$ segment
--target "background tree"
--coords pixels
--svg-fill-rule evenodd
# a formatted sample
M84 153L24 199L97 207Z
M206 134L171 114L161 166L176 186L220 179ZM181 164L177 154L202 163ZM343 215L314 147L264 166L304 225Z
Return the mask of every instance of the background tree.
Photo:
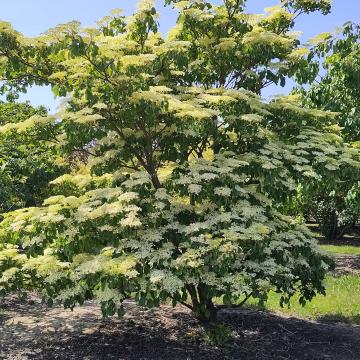
M335 34L325 33L312 40L314 44L311 49L310 61L317 63L318 72L316 73L317 77L309 89L302 89L302 102L310 108L316 108L328 110L338 113L338 122L342 128L347 141L352 142L360 141L360 112L359 105L360 91L358 86L360 77L360 46L359 42L360 34L360 28L358 24L352 23L346 23L342 28L337 30Z
M336 120L345 140L351 143L353 147L359 147L360 142L360 90L359 86L360 72L360 46L359 42L360 30L359 25L352 23L347 23L334 34L326 33L314 38L308 63L314 64L307 68L318 69L317 72L313 72L314 80L309 88L296 89L300 96L300 101L303 106L336 112L338 114ZM303 205L308 213L313 216L320 225L320 230L328 240L337 240L345 233L352 230L360 217L358 202L360 197L359 188L360 171L352 169L348 172L336 172L335 177L324 179L315 196L310 196L309 192L302 195Z
M52 126L47 126L47 129L32 129L20 133L15 130L17 126L27 127L23 122L31 118L40 118L47 115L46 109L42 107L36 108L27 103L0 102L0 123L6 129L6 124L11 124L12 130L0 134L0 162L1 166L0 187L0 212L2 213L22 207L37 206L42 204L43 200L50 195L48 183L53 180L68 170L65 161L60 158L58 150L51 147L48 139L51 131L55 131L56 123Z
M217 309L212 300L219 297L226 304L243 304L250 296L265 301L270 290L282 293L281 302L286 304L297 291L303 304L318 292L324 293L323 279L332 262L318 247L310 232L291 218L283 215L276 209L304 182L316 185L320 178L359 164L359 151L346 146L340 137L331 131L332 114L322 111L302 109L287 99L279 99L269 104L265 103L254 93L240 88L245 86L258 93L267 81L278 81L262 67L276 68L275 77L279 79L303 59L303 50L297 49L298 41L289 33L296 13L328 8L325 1L287 1L264 17L244 15L242 1L225 1L218 5L202 1L179 2L180 12L177 26L165 40L157 30L157 14L152 2L143 2L132 17L124 17L115 13L101 21L98 28L84 29L75 22L60 26L35 39L26 39L5 23L0 34L1 71L6 77L2 91L17 92L32 84L50 84L57 95L67 95L70 99L61 114L61 132L56 138L67 148L91 148L90 173L70 173L52 182L58 195L45 200L43 207L23 209L10 213L2 224L1 283L3 292L37 287L49 302L58 301L70 307L96 297L101 303L104 314L123 313L122 301L133 296L139 305L151 307L170 299L189 307L204 323L214 320ZM32 119L33 125L54 123L52 118ZM277 32L273 29L279 21L285 22L283 31ZM21 246L29 258L19 254L16 246ZM256 63L246 66L250 54Z

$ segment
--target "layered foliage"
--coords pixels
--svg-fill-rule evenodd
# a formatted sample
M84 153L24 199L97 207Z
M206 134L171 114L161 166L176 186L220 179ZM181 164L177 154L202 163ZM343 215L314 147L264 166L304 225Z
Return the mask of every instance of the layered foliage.
M298 14L315 10L328 11L328 1L287 1L264 16L252 16L243 12L243 1L224 1L220 6L204 1L184 1L176 3L180 10L178 23L166 39L157 30L157 14L152 2L143 2L132 17L123 17L116 12L100 21L97 28L83 29L76 22L60 26L35 39L27 39L4 23L0 37L1 71L7 78L2 90L16 92L31 84L50 84L55 94L70 98L61 114L61 129L56 137L62 149L85 148L91 153L88 171L67 174L52 182L56 196L48 198L41 207L22 209L7 215L1 229L2 249L0 253L1 292L40 288L49 302L60 301L70 308L96 297L101 303L104 314L123 313L122 300L134 297L139 305L152 307L166 300L187 305L203 320L210 320L217 312L212 300L217 297L227 304L245 301L252 296L264 302L270 289L280 292L282 304L298 291L301 304L324 292L323 279L332 261L316 244L306 228L278 211L301 186L316 188L324 177L331 177L333 173L359 167L359 152L345 144L332 127L334 116L324 111L302 109L287 97L265 104L256 93L270 82L281 82L300 67L304 53L291 29ZM53 124L53 118L43 117L41 124Z

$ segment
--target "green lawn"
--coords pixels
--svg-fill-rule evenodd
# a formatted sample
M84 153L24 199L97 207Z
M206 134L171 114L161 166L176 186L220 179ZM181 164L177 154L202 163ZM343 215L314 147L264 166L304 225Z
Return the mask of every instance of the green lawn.
M352 246L344 245L340 246L334 245L321 245L321 248L326 251L337 254L352 255L360 255L360 246Z
M276 312L317 320L340 321L360 325L360 276L352 275L336 277L328 276L326 280L327 296L319 295L304 307L300 306L295 296L292 300L290 310L286 307L282 309L279 305L279 295L275 293L271 293L265 309Z

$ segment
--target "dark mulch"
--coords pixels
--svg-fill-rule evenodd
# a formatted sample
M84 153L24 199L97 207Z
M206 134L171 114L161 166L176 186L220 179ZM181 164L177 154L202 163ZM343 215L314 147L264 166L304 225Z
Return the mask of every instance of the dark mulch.
M360 255L353 255L337 254L335 257L336 265L335 274L339 275L352 274L360 274ZM324 245L347 246L351 246L360 247L360 242L359 231L355 234L347 235L335 241L331 241L327 240L322 237L320 237L317 239L320 244Z
M327 240L322 237L317 237L318 242L323 245L327 245L344 246L351 246L360 247L360 239L359 237L349 236L345 236L340 239L332 241Z
M20 302L11 297L0 302L0 359L15 360L32 359L41 360L62 359L86 359L90 360L110 359L143 360L147 359L176 360L197 359L195 360L250 359L263 360L276 359L323 360L321 359L352 360L360 359L360 327L340 324L318 323L292 318L287 318L264 312L245 310L227 310L220 313L220 321L228 326L232 331L230 341L222 348L209 345L204 339L204 332L191 314L183 307L172 308L167 306L147 311L141 310L132 303L126 305L128 311L124 319L101 319L98 306L93 302L71 312L57 307L49 309L40 304L36 299L34 303Z
M317 238L317 239L321 245L326 245L345 246L353 246L360 247L360 238L356 237L349 237L345 236L338 240L330 241L323 238Z
M331 241L327 239L326 239L322 236L315 236L319 243L325 245L333 245L340 246L344 245L351 246L359 246L360 248L360 225L356 225L343 236L340 238L336 240ZM318 224L313 223L309 223L307 224L306 224L308 228L314 232L320 233L318 232L320 232Z
M335 272L337 275L350 274L359 274L360 276L360 255L339 255L335 257L336 264L336 268Z

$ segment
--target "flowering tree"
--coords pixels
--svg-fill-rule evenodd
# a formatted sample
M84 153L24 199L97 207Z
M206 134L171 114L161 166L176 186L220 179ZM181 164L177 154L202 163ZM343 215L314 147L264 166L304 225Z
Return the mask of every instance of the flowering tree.
M122 301L133 297L140 306L153 307L167 300L187 306L205 323L216 318L215 297L225 304L243 304L250 296L265 302L269 290L282 293L281 302L286 304L297 291L303 304L318 292L324 293L323 279L332 262L318 247L308 230L277 210L301 183L313 184L338 169L358 165L359 153L345 145L331 127L333 116L323 111L302 109L286 98L265 104L256 93L271 82L283 82L285 77L299 70L305 55L291 29L296 15L315 10L328 11L328 1L287 1L264 16L245 15L242 1L224 1L220 6L204 1L180 1L178 23L166 39L157 30L157 13L151 2L143 2L132 17L124 17L116 12L100 21L97 28L82 28L75 22L60 26L35 39L27 39L4 23L0 36L1 71L4 77L3 91L14 93L31 84L50 84L56 95L67 96L68 100L61 113L61 128L56 137L63 149L86 148L90 155L88 168L61 177L52 182L56 195L46 200L42 207L25 208L8 214L1 228L0 275L0 291L23 291L30 288L40 289L48 302L59 301L71 308L91 298L99 299L104 315L123 314ZM35 126L45 126L54 119L32 119ZM16 131L22 132L22 124L15 124Z

